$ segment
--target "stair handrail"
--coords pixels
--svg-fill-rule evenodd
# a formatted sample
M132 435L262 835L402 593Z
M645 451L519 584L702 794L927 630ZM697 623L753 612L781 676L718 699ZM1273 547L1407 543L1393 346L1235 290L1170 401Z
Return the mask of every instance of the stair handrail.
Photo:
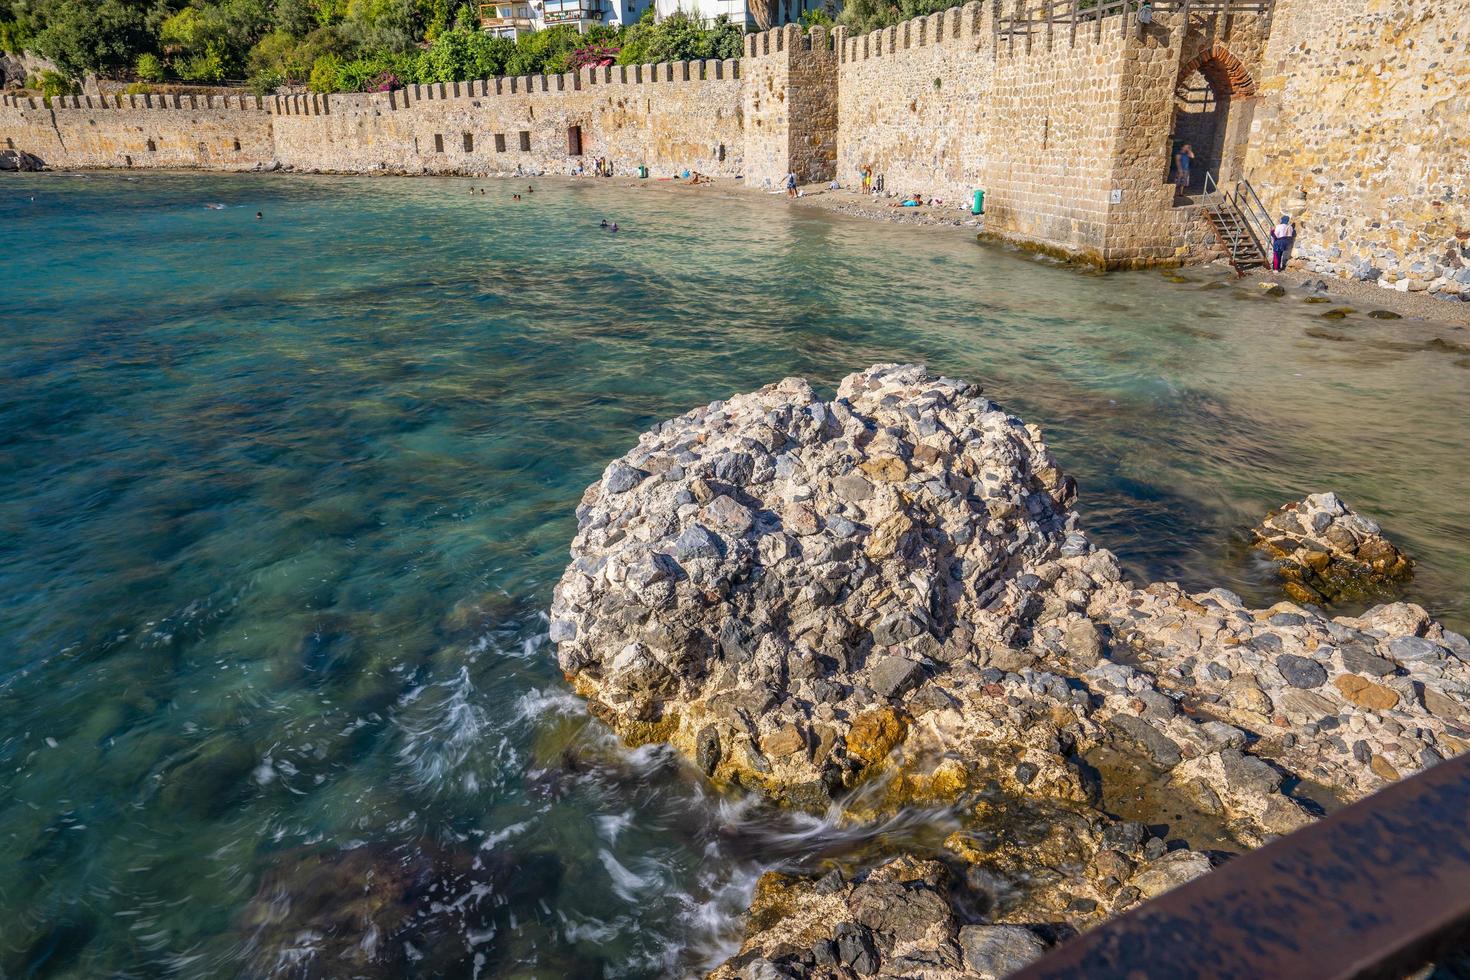
M1275 223L1269 212L1265 208L1253 187L1246 178L1240 178L1236 182L1233 196L1239 211L1246 220L1247 229L1260 247L1262 255L1270 255L1271 230Z

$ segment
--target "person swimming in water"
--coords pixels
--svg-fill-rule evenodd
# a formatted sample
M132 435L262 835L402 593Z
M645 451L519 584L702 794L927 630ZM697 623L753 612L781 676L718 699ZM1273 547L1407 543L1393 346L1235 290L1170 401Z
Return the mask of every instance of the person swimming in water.
M255 216L257 220L263 220L263 213L258 210Z
M618 225L615 221L609 228L610 231L616 233L619 229Z
M608 222L605 218L601 220L600 227L604 229L610 227Z

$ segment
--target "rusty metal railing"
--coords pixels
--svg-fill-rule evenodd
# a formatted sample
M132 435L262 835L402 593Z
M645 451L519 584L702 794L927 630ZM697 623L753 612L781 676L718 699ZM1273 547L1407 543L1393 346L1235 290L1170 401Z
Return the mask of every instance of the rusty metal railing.
M1030 967L1012 975L1012 980L1211 978L1215 980L1400 980L1416 969L1470 943L1470 756L1460 756L1388 787L1314 825L1273 842L1066 943Z

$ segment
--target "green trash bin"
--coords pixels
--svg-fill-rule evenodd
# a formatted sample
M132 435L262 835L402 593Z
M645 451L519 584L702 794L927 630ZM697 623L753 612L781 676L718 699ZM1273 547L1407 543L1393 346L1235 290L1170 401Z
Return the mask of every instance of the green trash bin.
M638 168L638 174L639 178L646 179L648 176L648 170L647 166L641 165Z
M984 213L984 204L985 192L981 189L976 189L973 193L972 215L980 215Z

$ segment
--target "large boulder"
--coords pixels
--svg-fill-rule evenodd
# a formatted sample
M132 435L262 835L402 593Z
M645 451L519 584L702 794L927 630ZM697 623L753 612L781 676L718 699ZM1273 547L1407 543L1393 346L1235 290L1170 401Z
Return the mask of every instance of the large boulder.
M1353 511L1335 493L1315 493L1271 513L1253 532L1256 547L1277 561L1286 593L1296 602L1331 603L1393 592L1412 575L1412 561L1382 534L1379 524Z
M1120 818L1104 801L1146 801L1150 812L1129 815L1152 826L1185 819L1190 847L1253 846L1308 824L1322 809L1295 791L1307 783L1344 802L1470 747L1470 642L1403 602L1336 619L1292 602L1254 611L1225 589L1191 594L1168 582L1134 587L1075 524L1072 483L1058 471L1037 430L1004 413L972 386L907 366L881 365L844 379L830 401L796 378L693 411L649 431L583 495L571 563L555 592L550 628L562 670L595 714L633 745L666 740L706 776L786 803L870 822L929 812L955 829L928 850L852 878L768 876L758 891L744 945L720 976L991 976L1037 952L1023 927L1051 923L1079 930L1208 870L1207 856ZM1306 514L1333 511L1324 529L1359 526L1320 500ZM892 915L867 915L888 892L908 896ZM1366 536L1354 536L1353 556L1365 561Z
M551 628L562 669L598 715L632 743L670 740L716 780L752 786L791 802L820 806L882 763L906 734L911 704L931 704L929 679L953 664L983 665L1027 644L1036 615L1058 604L1052 560L1064 547L1071 524L1072 483L1055 467L1037 431L997 408L973 385L928 375L919 367L884 365L846 378L830 402L797 378L702 408L656 427L588 489L582 501L571 563L555 592ZM1074 605L1084 605L1090 580L1081 575Z

